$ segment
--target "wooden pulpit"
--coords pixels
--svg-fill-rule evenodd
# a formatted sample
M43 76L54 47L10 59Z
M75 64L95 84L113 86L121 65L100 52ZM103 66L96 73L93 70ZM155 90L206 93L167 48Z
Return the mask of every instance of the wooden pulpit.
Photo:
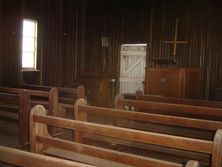
M161 95L169 97L188 98L195 99L200 98L200 82L201 76L200 69L198 68L146 68L145 90L146 95L147 94L156 95Z

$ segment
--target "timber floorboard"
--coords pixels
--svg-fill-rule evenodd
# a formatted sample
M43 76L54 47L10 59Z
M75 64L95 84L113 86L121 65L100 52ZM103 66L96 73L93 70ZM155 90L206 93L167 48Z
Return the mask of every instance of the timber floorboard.
M18 145L18 124L17 120L10 119L6 119L0 118L0 144L1 146L5 146L13 148L20 149ZM15 167L12 165L10 165L3 163L0 162L0 167Z
M10 120L0 119L0 145L9 147L16 148L18 147L18 122L14 120Z

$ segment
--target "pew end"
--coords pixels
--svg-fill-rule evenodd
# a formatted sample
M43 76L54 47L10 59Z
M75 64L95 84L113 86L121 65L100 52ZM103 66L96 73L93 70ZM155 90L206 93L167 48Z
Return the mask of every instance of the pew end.
M218 167L216 166L221 167L222 165L222 129L218 129L215 135L214 140L213 152L212 161L212 167Z
M78 109L79 106L86 106L87 104L86 100L82 98L81 98L77 100L74 105L74 120L78 120L85 121L87 122L88 118L87 120L87 114L82 112L79 112ZM82 140L83 134L79 131L74 131L73 133L73 137L74 141L79 142L83 141Z
M195 161L191 160L189 161L188 161L185 167L200 167L200 165L198 161Z
M50 136L47 127L47 125L43 124L37 123L32 119L34 118L33 115L36 114L41 114L45 115L47 114L46 110L43 106L39 105L37 105L33 107L30 112L29 123L29 131L30 137L29 135L30 141L30 151L34 153L40 153L43 149L43 144L39 143L36 139L37 135Z

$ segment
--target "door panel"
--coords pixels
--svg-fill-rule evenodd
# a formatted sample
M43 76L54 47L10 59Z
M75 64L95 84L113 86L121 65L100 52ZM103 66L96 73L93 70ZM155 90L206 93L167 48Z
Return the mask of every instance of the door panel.
M146 46L145 44L137 45L139 44L132 45L134 44L128 45L122 45L121 48L121 56L120 61L121 59L120 68L120 76L119 80L120 84L119 89L119 93L134 93L138 90L144 91L144 86L143 84L145 76L146 56Z

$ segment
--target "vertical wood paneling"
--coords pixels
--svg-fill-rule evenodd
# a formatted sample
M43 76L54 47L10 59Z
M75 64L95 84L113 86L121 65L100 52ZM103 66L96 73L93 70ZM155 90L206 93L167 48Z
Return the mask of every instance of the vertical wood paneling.
M215 93L216 88L222 87L222 26L221 19L222 15L221 4L220 0L179 0L105 0L17 0L2 0L0 3L0 53L0 84L15 84L18 75L19 61L19 43L20 19L22 11L21 7L25 2L25 16L38 20L39 26L39 36L38 65L41 70L42 78L42 84L47 85L71 86L77 81L83 81L89 85L99 85L95 83L106 80L107 88L110 87L110 78L119 78L120 46L124 43L148 43L147 56L147 63L149 66L151 58L173 58L177 63L176 67L200 67L202 72L201 92L203 98L213 98ZM178 40L188 40L189 44L181 44L177 45L176 57L172 56L173 50L173 45L163 43L163 41L173 39L175 30L175 18L179 16L179 23ZM101 42L101 37L108 37L109 41L109 47L102 47ZM111 90L105 90L108 97Z
M202 98L214 97L214 91L216 87L221 87L222 81L221 77L222 73L221 65L221 26L220 22L221 14L219 7L220 2L216 0L212 1L208 0L202 1L183 0L179 1L173 0L142 0L138 1L132 0L109 0L105 1L101 0L74 1L68 0L48 0L43 2L44 4L42 22L43 31L42 36L42 64L43 84L50 85L70 85L75 82L77 73L79 80L87 80L90 75L91 79L96 76L100 78L106 76L107 80L114 78L118 78L119 74L120 50L120 45L124 43L149 43L148 48L147 65L152 58L173 58L177 63L177 67L200 67L202 71ZM179 21L178 40L188 40L189 44L181 44L177 45L176 57L172 55L173 46L169 44L164 44L163 41L173 39L175 30L175 18L179 16ZM101 37L108 37L109 41L109 47L101 47Z
M0 25L3 25L1 26L0 27L0 61L1 59L0 64L0 87L2 84L3 70L3 46L2 48L3 44L3 28L4 30L3 23L3 17L4 19L3 10L3 1L0 1Z
M69 0L48 0L47 3L44 3L43 18L42 17L43 25L43 30L42 37L43 35L42 44L42 83L45 85L71 86L74 82L76 78L76 66L77 46L76 48L77 42L76 32L78 28L76 18L77 20L76 14L77 16L78 3L77 1Z
M217 65L217 56L222 54L219 46L221 39L221 30L217 31L217 27L221 27L221 25L218 21L222 14L218 7L220 3L219 1L162 1L161 5L155 1L154 4L154 15L153 19L157 21L153 21L153 34L158 34L161 29L157 27L162 27L162 36L173 36L172 31L174 31L174 18L179 15L180 21L178 37L189 41L189 45L178 45L177 52L175 59L178 67L200 67L202 71L202 97L207 99L208 98L214 98L214 93L216 87L220 87L221 82L218 76L218 71L221 71L221 66ZM172 51L172 47L167 49L162 43L162 39L157 36L157 38L153 38L152 57L158 57L169 58ZM162 14L157 15L161 10ZM162 10L158 9L158 7L162 7ZM158 24L162 20L162 24Z
M149 15L150 7L148 1L140 0L142 1L132 1L122 0L124 1L111 0L105 1L99 0L91 1L86 4L85 21L85 41L84 46L85 54L83 55L85 60L84 65L84 70L88 72L98 72L104 74L117 75L118 71L116 68L118 64L119 60L120 50L120 45L124 43L147 43L148 36L149 30ZM102 47L101 41L101 37L108 37L109 41L109 47ZM114 74L111 72L115 70ZM142 7L145 10L141 10ZM112 62L115 60L117 62Z
M1 14L0 21L1 26L0 33L0 52L1 70L0 79L1 79L0 83L3 85L9 85L14 86L18 83L19 67L20 50L21 21L22 1L20 0L17 1L13 0L2 0L0 3L0 16Z

